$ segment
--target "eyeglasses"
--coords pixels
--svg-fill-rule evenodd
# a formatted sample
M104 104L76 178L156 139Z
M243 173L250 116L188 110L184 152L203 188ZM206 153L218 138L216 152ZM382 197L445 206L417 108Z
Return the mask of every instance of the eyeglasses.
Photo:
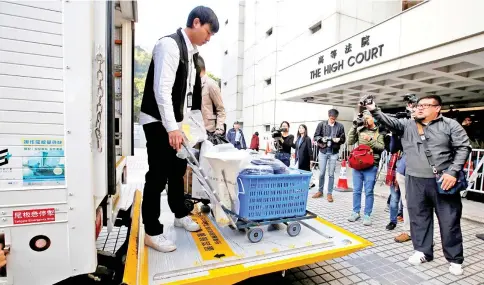
M440 105L426 104L417 104L416 107L418 109L427 109L431 107L436 107Z

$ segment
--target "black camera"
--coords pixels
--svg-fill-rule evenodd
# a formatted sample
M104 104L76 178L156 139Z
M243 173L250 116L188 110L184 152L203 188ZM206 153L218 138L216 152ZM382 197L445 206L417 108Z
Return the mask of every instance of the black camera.
M364 121L363 114L361 111L357 116L357 118L353 121L353 125L356 127L360 127L364 125Z
M273 128L271 132L272 139L273 138L281 138L282 136L282 129L277 129Z
M370 105L374 102L374 98L373 95L365 95L360 98L359 105L364 107L365 106Z
M406 94L404 97L403 101L408 104L413 104L417 103L418 99L415 94Z

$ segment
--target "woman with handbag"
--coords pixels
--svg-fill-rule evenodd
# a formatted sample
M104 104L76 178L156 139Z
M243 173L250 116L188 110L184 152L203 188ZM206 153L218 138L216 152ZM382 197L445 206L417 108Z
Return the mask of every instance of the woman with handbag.
M369 112L365 111L362 117L363 121L363 125L359 126L362 122L358 120L353 121L353 125L348 134L348 145L359 144L351 153L349 157L349 165L353 170L353 212L347 221L354 222L360 219L361 201L363 187L365 192L365 207L364 211L363 224L367 226L371 225L371 216L373 208L374 198L374 188L380 159L380 155L384 149L384 136L380 134L377 126L376 126L373 118Z

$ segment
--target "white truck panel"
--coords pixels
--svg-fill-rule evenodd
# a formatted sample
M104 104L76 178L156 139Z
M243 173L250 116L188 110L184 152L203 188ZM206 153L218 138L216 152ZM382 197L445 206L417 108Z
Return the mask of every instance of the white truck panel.
M64 94L62 91L42 90L24 89L18 88L0 87L0 99L10 99L25 100L40 101L38 103L43 101L47 101L55 105L55 102L64 102ZM62 104L60 104L62 110L63 109Z
M64 112L63 108L64 104L60 102L48 102L50 101L43 102L37 99L36 101L19 100L15 98L11 98L9 99L0 99L0 110L7 111L35 112L42 113L56 113L61 114Z
M0 46L2 50L7 51L11 51L19 53L35 54L56 57L62 57L62 47L60 46L41 44L37 43L25 42L15 40L5 39L0 39Z
M62 1L58 0L51 0L47 1L23 1L19 3L19 1L3 1L5 2L12 3L20 5L38 8L48 10L61 12L62 10Z
M0 208L7 207L4 203L8 202L8 207L16 206L23 207L30 204L33 208L37 205L58 205L65 204L67 198L66 191L65 187L61 186L53 187L41 187L40 186L27 188L23 187L22 188L8 189L2 188L0 192L0 201L2 201Z
M0 134L22 134L28 136L28 135L43 136L48 136L44 139L49 139L51 135L64 135L64 126L62 125L43 124L21 123L12 123L2 122L0 126Z
M7 39L18 40L40 43L51 45L62 46L62 35L53 34L45 33L40 33L35 31L21 30L13 28L7 27L0 27L0 37Z
M12 15L0 14L0 26L11 27L33 31L36 31L46 33L62 35L62 25L59 23L50 22L42 21L37 20L23 17L14 16Z
M34 78L51 79L62 80L63 74L63 69L57 69L51 68L23 65L16 63L0 63L0 69L4 75L15 76L29 77Z
M18 53L14 51L3 51L0 46L0 58L2 58L2 62L6 63L10 63L42 67L54 68L61 69L63 68L63 59L54 57L37 55L33 54Z
M28 76L24 77L16 76L0 75L0 85L5 87L24 88L45 90L62 91L63 85L62 80L57 80L37 78L28 77ZM0 47L1 45L1 39L0 41Z
M0 111L0 121L18 123L30 123L49 124L53 124L62 125L64 122L64 118L63 114L55 113L45 113L41 116L38 116L38 114L32 113L23 112L15 111Z
M59 11L53 11L45 9L40 9L42 8L28 6L22 3L22 1L18 1L14 2L0 2L0 10L2 13L11 15L23 18L27 18L32 19L55 23L62 23L62 13ZM33 3L29 3L30 5Z

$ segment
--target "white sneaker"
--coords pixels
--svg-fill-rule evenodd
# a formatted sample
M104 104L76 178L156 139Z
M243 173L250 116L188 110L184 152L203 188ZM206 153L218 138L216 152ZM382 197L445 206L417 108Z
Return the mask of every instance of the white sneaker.
M454 275L458 276L463 274L462 264L461 266L461 264L451 263L450 262L449 272Z
M408 262L413 265L418 265L427 262L427 260L424 253L418 251L414 251L416 252L411 256L408 258Z
M168 239L162 234L155 236L150 236L146 234L145 235L145 240L144 238L145 245L150 247L158 251L163 252L171 252L175 250L176 250L176 246L172 241Z
M195 222L193 221L191 217L187 216L184 217L179 219L175 218L174 225L176 227L181 227L186 228L184 229L191 232L195 232L200 230L200 226Z

